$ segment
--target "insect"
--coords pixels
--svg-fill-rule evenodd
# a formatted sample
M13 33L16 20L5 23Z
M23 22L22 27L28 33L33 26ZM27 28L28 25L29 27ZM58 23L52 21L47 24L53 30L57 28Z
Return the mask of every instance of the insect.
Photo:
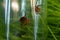
M29 24L30 20L24 16L25 17L21 17L20 20L19 20L22 25L26 25Z
M35 10L36 12L40 12L40 10L39 6L35 6Z

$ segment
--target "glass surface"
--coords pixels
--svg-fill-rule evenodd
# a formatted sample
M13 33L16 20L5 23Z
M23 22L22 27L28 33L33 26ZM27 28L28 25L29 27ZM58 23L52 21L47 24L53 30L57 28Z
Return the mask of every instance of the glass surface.
M34 22L33 22L33 19L31 14L31 6L30 6L30 0L18 0L18 1L13 1L11 0L11 19L10 19L10 40L33 40L34 37L33 30L34 30ZM14 9L14 7L17 9ZM14 6L12 6L13 4ZM15 5L17 5L15 6ZM16 3L16 4L15 3ZM15 5L14 4L15 4ZM13 8L12 8L13 7Z
M0 6L0 14L2 15L0 17L1 19L0 20L1 22L0 23L1 23L1 31L0 31L1 33L0 34L1 34L1 36L3 36L3 37L0 37L1 38L1 40L46 40L46 37L47 37L47 26L46 26L46 0L8 0L8 1L6 0L5 1L0 1L1 6ZM5 2L5 3L4 2ZM2 30L3 29L3 30ZM3 38L4 37L4 38Z

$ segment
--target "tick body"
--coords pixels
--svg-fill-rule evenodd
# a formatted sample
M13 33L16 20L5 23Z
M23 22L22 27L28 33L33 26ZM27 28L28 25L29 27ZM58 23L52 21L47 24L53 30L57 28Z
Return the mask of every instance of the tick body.
M30 19L29 21L29 19L25 17L21 17L20 20L19 20L22 25L26 25L29 24Z
M40 10L39 6L35 6L35 10L36 12L40 12Z

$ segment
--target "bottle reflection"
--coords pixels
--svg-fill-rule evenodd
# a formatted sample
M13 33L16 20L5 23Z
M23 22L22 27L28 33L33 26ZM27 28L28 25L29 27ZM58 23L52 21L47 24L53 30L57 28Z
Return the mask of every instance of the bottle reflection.
M19 9L18 0L12 0L12 4L11 4L13 12L14 12L13 17L16 21L16 18L17 20L18 14Z

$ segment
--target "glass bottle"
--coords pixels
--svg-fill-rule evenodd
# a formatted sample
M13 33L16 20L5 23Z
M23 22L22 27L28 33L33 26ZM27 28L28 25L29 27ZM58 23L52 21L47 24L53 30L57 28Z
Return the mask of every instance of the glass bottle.
M31 11L31 7L30 0L11 0L11 8L10 15L11 13L10 20L10 30L9 35L10 33L9 38L11 40L33 40L34 38L34 31L33 33L34 29L34 22L31 14L32 12Z
M7 40L46 40L47 35L47 31L46 20L46 0L7 0L9 1L6 0L7 3L5 4L8 6L4 6L7 8L5 11L7 10L7 14L5 14L5 20L7 29L6 36Z

